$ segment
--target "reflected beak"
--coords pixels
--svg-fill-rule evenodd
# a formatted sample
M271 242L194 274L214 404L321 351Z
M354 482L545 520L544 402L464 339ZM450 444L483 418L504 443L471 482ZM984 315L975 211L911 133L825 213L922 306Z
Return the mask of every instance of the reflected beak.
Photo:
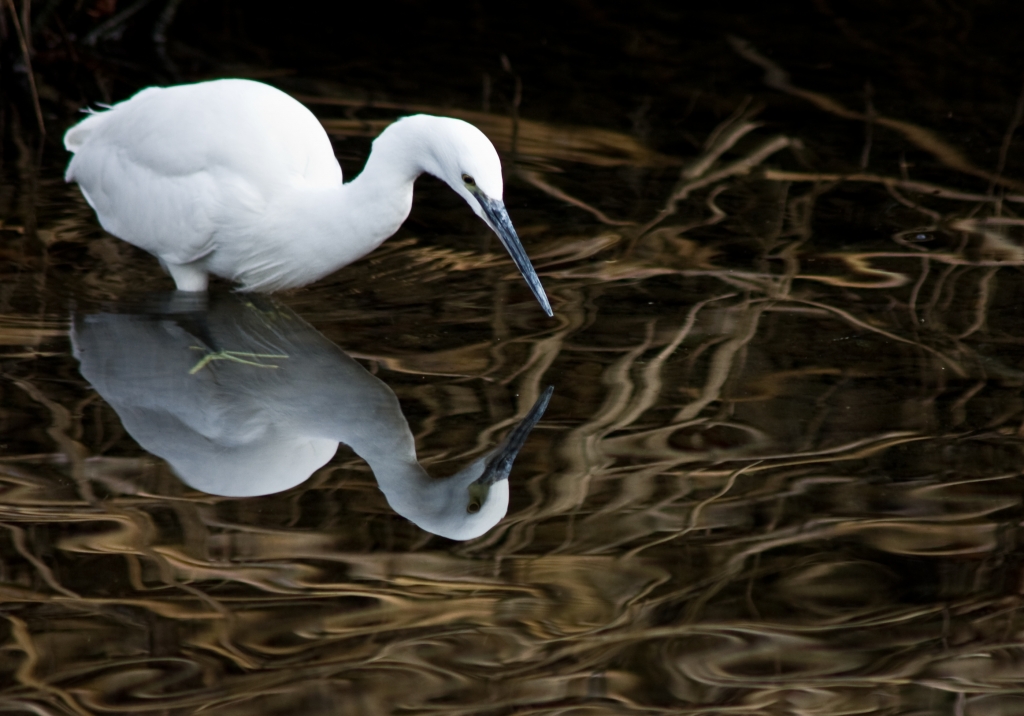
M548 317L552 317L553 313L547 297L539 279L514 228L502 201L489 198L481 192L475 192L474 195L482 208L485 219L506 249L523 276L532 292L539 302Z
M540 396L527 414L512 430L487 459L483 473L469 487L471 495L482 494L486 496L487 489L494 483L508 478L514 461L530 434L545 412L554 390L553 386L548 386Z

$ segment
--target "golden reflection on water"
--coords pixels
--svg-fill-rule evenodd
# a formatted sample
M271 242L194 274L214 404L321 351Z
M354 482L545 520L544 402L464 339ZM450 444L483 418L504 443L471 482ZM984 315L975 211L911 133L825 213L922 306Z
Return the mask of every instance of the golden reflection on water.
M460 544L432 536L393 514L366 464L345 449L307 481L279 495L241 499L218 497L190 489L130 439L114 412L80 376L67 340L70 306L97 305L159 281L154 261L103 235L55 167L38 180L32 222L15 212L5 216L4 290L0 297L0 487L3 710L29 713L389 714L394 712L583 714L628 713L758 714L951 713L987 716L1020 712L1024 626L1019 615L1024 373L1021 367L1019 181L984 174L933 133L901 121L878 122L946 165L921 178L816 172L798 163L816 136L768 132L744 105L663 183L665 203L654 215L628 221L602 208L599 189L578 198L544 164L575 170L557 128L521 126L523 181L510 180L509 195L531 193L552 203L519 227L556 306L556 321L544 320L504 255L420 241L406 232L356 266L282 300L396 392L413 432L420 460L436 475L483 453L526 412L550 382L555 396L512 471L509 515L481 538ZM636 147L577 127L571 152L593 152L589 167L626 162ZM774 87L851 121L861 118L776 76ZM547 225L567 210L593 217L589 234L561 235Z

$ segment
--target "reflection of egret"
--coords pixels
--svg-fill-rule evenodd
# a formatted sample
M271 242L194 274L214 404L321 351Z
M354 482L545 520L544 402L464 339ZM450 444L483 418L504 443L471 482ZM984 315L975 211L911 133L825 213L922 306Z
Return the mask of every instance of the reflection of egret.
M147 450L167 460L184 482L204 492L229 496L268 495L300 484L334 455L339 442L347 444L369 464L392 509L430 532L454 539L470 539L486 532L506 514L509 497L507 477L517 453L548 404L550 387L498 447L449 478L432 479L417 461L413 437L394 392L296 315L268 298L248 300L235 296L210 296L209 305L182 300L197 295L176 293L155 313L105 313L75 316L71 336L82 374L117 412L128 432ZM230 354L243 360L209 360L196 371L196 346L215 355Z
M182 291L205 291L210 273L241 283L246 290L270 291L308 284L366 255L395 232L410 213L415 179L424 172L440 178L459 194L499 237L547 314L552 315L547 297L504 208L501 165L494 147L480 130L458 119L418 115L398 120L378 137L363 172L346 185L327 135L315 117L304 106L279 90L249 80L221 80L166 88L149 88L103 112L93 114L66 132L64 145L74 154L65 178L77 182L107 231L157 256Z

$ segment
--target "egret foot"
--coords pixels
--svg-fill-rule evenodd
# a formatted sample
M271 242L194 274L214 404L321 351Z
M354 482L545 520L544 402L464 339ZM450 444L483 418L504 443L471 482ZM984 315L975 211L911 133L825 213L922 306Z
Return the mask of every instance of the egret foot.
M208 352L194 367L189 370L189 375L193 375L199 372L211 362L218 360L225 360L251 366L262 368L277 369L278 365L259 362L257 359L285 359L290 356L282 354L263 354L248 352L222 350L214 352ZM194 350L204 351L208 349L198 346L190 346Z

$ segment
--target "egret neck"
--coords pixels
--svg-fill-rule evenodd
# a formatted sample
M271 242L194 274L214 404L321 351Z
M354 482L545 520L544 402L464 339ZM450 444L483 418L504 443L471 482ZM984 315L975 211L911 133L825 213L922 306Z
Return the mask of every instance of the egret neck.
M420 139L397 123L392 125L374 142L373 149L362 172L348 183L326 187L297 182L293 190L282 195L268 207L266 216L271 233L283 244L291 243L291 250L286 254L288 266L277 276L254 276L244 271L237 278L245 283L247 289L263 290L298 286L317 280L370 253L396 232L411 212L415 179L421 174L429 171L433 164Z

